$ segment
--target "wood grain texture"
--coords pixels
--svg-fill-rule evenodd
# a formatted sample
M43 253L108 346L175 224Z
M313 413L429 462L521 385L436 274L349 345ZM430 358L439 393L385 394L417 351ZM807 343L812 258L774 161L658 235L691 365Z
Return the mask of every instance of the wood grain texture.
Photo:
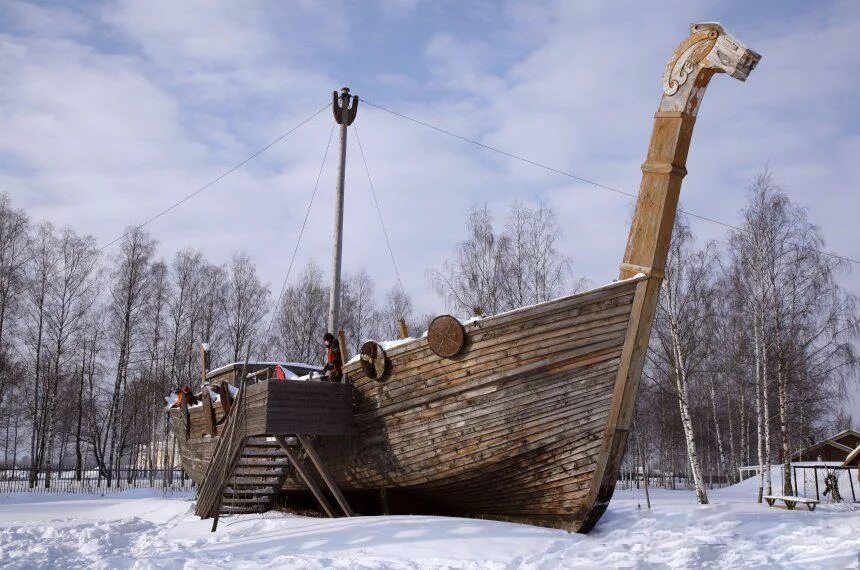
M321 427L344 419L332 419L348 396L352 435L326 435L318 431L312 444L338 488L345 493L386 489L387 494L404 492L433 512L528 522L577 530L590 513L594 497L590 490L601 460L607 424L610 418L638 285L647 279L636 278L573 296L487 318L466 325L463 350L453 358L439 358L423 338L389 349L390 370L382 381L369 377L357 361L344 366L352 386L319 382L263 383L247 387L249 433L287 435L302 433L301 421ZM198 436L180 445L195 477L206 459L188 457L212 449L204 443L209 438ZM292 470L282 484L286 492L306 490L306 482ZM192 434L201 434L198 415L192 410ZM265 470L244 472L256 478L265 477ZM249 457L237 468L254 469Z

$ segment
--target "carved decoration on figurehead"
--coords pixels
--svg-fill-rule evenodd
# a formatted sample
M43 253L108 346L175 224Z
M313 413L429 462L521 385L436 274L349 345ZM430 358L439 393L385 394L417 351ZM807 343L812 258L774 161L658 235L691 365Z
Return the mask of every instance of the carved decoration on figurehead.
M684 112L695 115L710 78L715 73L726 73L744 82L760 59L760 55L749 49L726 32L720 24L711 22L691 24L691 35L676 48L666 65L663 76L663 88L664 96L659 111Z
M689 76L695 69L695 65L701 62L712 50L719 34L715 29L693 33L677 48L668 62L664 71L663 84L664 93L669 96L674 95L687 80Z

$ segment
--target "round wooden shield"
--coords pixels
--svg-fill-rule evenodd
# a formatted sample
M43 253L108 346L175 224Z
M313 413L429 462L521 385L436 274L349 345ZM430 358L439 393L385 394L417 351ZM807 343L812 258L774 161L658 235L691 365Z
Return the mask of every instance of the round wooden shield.
M373 379L379 380L386 374L389 363L385 351L377 342L370 340L363 344L360 351L360 361L362 369L367 376Z
M459 354L465 344L466 334L462 324L454 317L450 315L442 315L434 318L429 327L427 335L430 348L437 355L444 358L450 358Z

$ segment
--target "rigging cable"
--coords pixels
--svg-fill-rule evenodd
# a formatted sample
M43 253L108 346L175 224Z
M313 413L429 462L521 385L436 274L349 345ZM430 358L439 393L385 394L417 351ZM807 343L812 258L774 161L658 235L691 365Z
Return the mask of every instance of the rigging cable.
M398 283L405 300L407 296L393 251L387 230L383 218L367 163L365 154L360 139L357 127L354 123L352 127L355 133L357 142L368 179L370 189L385 239L389 253L395 272ZM403 314L397 317L402 318Z
M330 134L310 200L299 232L286 275L283 281L279 296L274 307L264 336L262 342L267 343L274 320L286 289L287 284L290 276L309 216L319 185L329 151L336 125L333 125Z
M204 185L140 224L123 233L101 247L95 248L85 257L95 257L99 254L134 231L144 227L213 185L257 157L307 123L331 106L331 102L325 105L266 145L255 152L245 159ZM21 263L22 266L28 264L38 256L37 252ZM59 262L59 258L49 265L51 269Z
M125 232L98 249L99 252L103 251L136 230L144 227L215 184L263 153L276 144L283 140L295 131L310 121L332 105L328 102L327 104L281 135L240 162L224 172L204 185L140 224L133 227L133 229Z
M528 164L609 191L635 199L637 195L629 192L608 186L597 182L535 161L474 140L390 109L362 98L364 103L373 107L414 123L479 147ZM678 208L679 211L691 217L712 223L741 232L751 233L751 230L733 225L719 220ZM845 256L788 241L790 245L829 256L841 260L856 264L860 264L858 260Z

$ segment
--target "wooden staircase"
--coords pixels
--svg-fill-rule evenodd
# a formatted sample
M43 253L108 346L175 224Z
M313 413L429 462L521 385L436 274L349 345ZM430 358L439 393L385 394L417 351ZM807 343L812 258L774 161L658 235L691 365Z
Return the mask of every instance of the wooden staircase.
M224 488L221 497L219 514L259 513L270 510L277 495L289 471L290 462L281 446L275 438L264 436L255 436L245 439L244 447Z
M314 449L310 438L300 433L293 435L270 435L250 430L248 424L248 408L247 381L243 380L235 403L228 413L227 424L221 435L197 493L196 514L204 519L213 518L212 531L216 530L220 515L264 512L270 510L290 470L308 487L328 516L334 517L336 512L329 503L312 473L299 454L299 449L303 451L345 515L353 517L353 511Z

